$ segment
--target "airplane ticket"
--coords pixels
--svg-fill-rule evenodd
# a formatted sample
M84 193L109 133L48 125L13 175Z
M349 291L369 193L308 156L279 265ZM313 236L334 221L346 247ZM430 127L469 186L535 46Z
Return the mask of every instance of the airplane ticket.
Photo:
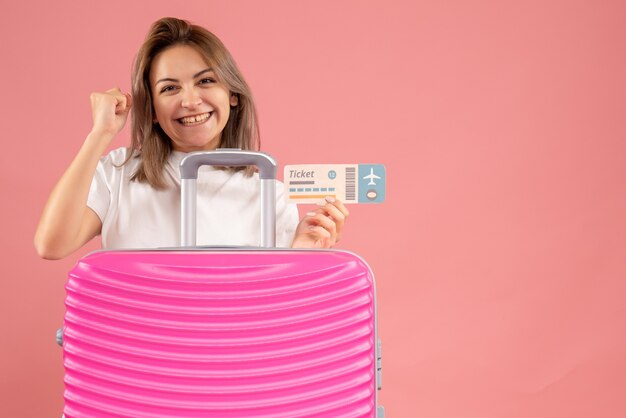
M304 165L287 165L284 169L285 196L288 202L295 203L317 203L329 196L338 199L347 204L364 203L380 203L385 200L386 188L386 172L384 164L308 164Z

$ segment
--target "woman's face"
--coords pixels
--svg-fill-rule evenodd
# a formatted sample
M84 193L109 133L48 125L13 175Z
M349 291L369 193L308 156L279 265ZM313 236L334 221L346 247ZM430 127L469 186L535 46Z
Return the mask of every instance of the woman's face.
M152 92L155 120L172 141L173 149L186 152L216 149L220 143L221 133L228 120L231 106L237 105L237 98L229 92L227 88L216 80L214 73L197 50L188 45L177 45L164 50L156 56L150 69L150 84Z

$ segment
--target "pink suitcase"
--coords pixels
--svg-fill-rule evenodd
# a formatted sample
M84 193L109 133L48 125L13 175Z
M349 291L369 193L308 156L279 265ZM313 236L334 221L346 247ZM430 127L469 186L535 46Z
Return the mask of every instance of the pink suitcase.
M374 277L364 260L349 252L330 250L287 250L274 248L276 163L266 154L229 150L192 154L182 161L182 248L155 250L97 251L82 258L68 276L63 342L65 374L65 417L377 417L384 416L384 409L377 404L377 391L381 386L381 357L377 329ZM195 248L195 181L198 167L203 164L226 165L258 165L262 181L262 248Z

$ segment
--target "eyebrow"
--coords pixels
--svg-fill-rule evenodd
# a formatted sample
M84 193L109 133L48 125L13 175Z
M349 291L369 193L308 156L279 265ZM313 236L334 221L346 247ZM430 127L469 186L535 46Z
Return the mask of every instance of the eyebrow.
M213 71L212 68L207 68L193 75L193 77L194 79L208 72L212 72ZM163 82L178 82L179 80L172 78L165 78L158 80L155 84L155 86L160 83Z

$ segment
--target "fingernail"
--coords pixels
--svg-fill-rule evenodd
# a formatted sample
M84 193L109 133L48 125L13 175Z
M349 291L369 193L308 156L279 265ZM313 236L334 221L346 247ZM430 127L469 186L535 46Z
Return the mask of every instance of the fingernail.
M334 203L336 199L335 198L331 196L327 196L325 199L326 201L330 203Z
M308 212L307 211L306 216L308 216L312 217L316 215L316 213L314 212Z

